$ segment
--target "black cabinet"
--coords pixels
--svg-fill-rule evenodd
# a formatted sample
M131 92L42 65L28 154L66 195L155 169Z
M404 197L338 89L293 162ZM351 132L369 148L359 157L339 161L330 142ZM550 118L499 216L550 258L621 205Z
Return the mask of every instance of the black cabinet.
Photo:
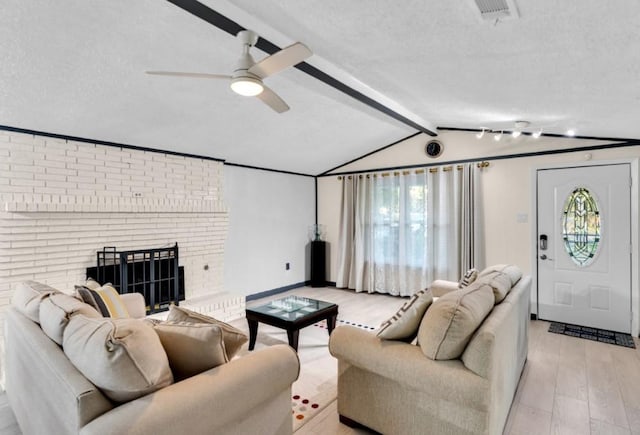
M310 264L310 283L311 287L322 287L326 286L326 241L311 241Z

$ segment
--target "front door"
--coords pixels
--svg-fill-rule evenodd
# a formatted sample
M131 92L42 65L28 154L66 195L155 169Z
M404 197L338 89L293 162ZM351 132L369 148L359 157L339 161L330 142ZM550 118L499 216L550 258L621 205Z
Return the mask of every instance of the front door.
M537 230L538 316L542 319L629 333L631 329L631 220L630 193L631 177L629 164L609 165L537 170Z

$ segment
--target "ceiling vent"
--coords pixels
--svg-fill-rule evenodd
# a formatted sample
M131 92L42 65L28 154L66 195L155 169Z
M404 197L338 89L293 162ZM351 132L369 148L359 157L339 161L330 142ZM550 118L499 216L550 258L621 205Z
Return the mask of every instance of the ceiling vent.
M519 17L518 10L514 0L473 0L480 13L480 15L483 21L495 22L500 21L514 19Z

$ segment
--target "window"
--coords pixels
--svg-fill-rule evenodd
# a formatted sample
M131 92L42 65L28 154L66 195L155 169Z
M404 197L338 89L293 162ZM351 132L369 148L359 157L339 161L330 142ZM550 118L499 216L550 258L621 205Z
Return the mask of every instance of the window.
M589 190L583 187L578 187L568 196L564 206L562 220L562 233L565 250L576 265L583 267L588 266L592 261L598 249L601 235L600 232L600 214L598 205L596 200Z
M422 267L425 261L427 228L427 214L426 210L427 188L424 178L405 180L394 177L394 179L377 184L373 190L372 205L372 218L373 251L376 264L395 264L405 266Z

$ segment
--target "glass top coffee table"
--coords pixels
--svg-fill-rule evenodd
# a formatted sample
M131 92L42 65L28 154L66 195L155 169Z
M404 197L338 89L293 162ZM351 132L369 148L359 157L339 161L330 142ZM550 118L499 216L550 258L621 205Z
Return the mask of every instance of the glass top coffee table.
M323 320L327 320L329 336L335 327L338 311L338 305L331 303L313 299L295 296L290 296L282 299L275 300L267 304L246 309L246 316L250 332L249 349L253 351L257 335L258 323L260 322L283 329L287 331L289 345L297 351L299 330Z

